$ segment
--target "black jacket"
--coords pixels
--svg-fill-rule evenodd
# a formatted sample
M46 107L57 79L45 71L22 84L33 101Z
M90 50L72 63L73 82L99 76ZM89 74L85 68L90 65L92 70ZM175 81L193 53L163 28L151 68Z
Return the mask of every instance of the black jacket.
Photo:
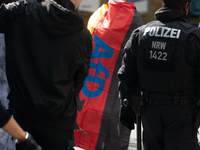
M135 93L140 85L138 83L138 55L140 50L138 45L139 41L140 29L136 29L132 34L131 37L127 43L125 47L125 52L123 58L123 62L121 67L118 72L119 84L119 88L120 94L122 99L127 98L128 98ZM192 34L190 34L186 43L185 60L187 64L188 65L195 69L196 74L198 77L198 82L200 82L200 69L199 71L200 65L200 42L196 35ZM187 17L183 11L176 10L172 10L167 8L160 8L155 14L156 18L160 24L162 24L167 25L169 22L173 24L173 22L179 20L179 21L187 23ZM155 91L148 91L149 93L148 97L149 96L155 98L173 98L173 96L177 93L174 93L169 90L170 91L162 93ZM196 92L195 96L193 93L188 93L184 91L184 92L180 93L181 98L182 97L190 97L198 96ZM200 83L196 83L198 87L198 92L200 89ZM145 25L140 28L147 26Z
M75 119L77 114L75 96L77 96L81 89L84 83L84 79L87 77L92 50L92 40L89 31L85 28L83 18L77 14L73 5L69 0L64 0L56 2L52 0L46 0L40 3L33 0L21 1L7 5L2 5L0 8L0 32L6 33L6 63L7 77L10 88L10 92L8 98L10 101L10 107L12 107L19 113L46 125L67 129L73 129L76 123Z
M5 109L5 107L1 104L1 100L0 102L0 128L4 126L9 120L11 117L11 113Z

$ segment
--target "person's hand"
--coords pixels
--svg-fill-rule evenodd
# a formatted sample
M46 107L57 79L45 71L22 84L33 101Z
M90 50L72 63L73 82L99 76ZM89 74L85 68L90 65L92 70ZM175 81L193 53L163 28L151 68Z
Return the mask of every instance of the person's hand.
M26 132L26 139L25 140L21 142L17 141L16 144L17 149L24 150L41 150L43 149L39 146L31 135L30 133Z
M132 107L133 106L124 106L122 103L120 110L120 120L121 124L125 126L130 130L135 129L134 124L135 122L136 124L136 116L134 111Z

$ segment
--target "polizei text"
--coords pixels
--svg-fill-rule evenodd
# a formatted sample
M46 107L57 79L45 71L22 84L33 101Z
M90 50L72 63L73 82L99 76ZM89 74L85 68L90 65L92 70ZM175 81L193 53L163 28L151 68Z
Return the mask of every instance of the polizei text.
M181 32L181 30L179 29L164 27L147 27L144 32L143 36L147 35L157 37L161 37L172 38L179 39Z

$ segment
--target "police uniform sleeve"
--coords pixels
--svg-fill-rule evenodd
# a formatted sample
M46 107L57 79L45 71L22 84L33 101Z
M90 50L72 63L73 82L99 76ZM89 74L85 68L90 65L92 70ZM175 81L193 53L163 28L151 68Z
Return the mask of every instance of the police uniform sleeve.
M200 98L200 29L198 29L198 39L197 36L194 38L193 39L191 42L191 43L196 45L193 46L196 52L197 56L197 65L198 79L198 98Z
M198 93L197 98L200 98L200 29L197 30L190 35L187 41L186 50L186 62L192 66L195 66L197 74L198 74Z
M198 129L200 125L200 29L199 29L194 32L194 33L189 36L191 37L189 37L187 42L186 61L189 62L190 65L195 66L196 66L196 68L198 76L198 88L197 99L198 99L195 106L195 111L194 128L197 129Z
M124 106L122 102L125 98L129 99L134 93L136 91L137 87L137 58L136 56L138 47L137 49L138 34L137 31L134 31L131 36L131 37L128 41L124 49L125 51L123 55L122 65L121 66L118 72L119 86L118 88L119 92L119 96L121 101L120 114L119 116L121 124L125 126L130 130L134 129L134 123L136 123L136 116L132 106Z
M195 51L196 54L197 64L196 66L198 75L198 98L200 98L200 29L197 29L199 30L195 33L198 34L194 37L190 39L193 39L191 40L191 44L194 44L192 46Z
M117 74L119 81L118 89L119 91L120 97L121 99L130 98L134 93L137 89L137 60L138 42L138 37L139 33L137 28L132 34L125 46L122 60L122 64Z
M12 116L10 112L6 110L4 106L0 103L0 127L2 127L8 122L11 117Z

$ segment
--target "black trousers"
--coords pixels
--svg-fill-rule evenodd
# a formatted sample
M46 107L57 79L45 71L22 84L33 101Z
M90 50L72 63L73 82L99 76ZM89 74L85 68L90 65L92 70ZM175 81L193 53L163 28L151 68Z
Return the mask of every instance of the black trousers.
M142 118L143 130L143 141L144 149L147 150L199 150L199 147L197 137L197 130L195 130L193 126L194 118L194 111L192 107L193 106L186 106L164 105L147 105L146 108L145 114Z
M21 115L14 115L14 117L19 124L23 129L23 130L27 131L33 136L37 143L41 146L43 150L73 150L73 148L75 145L74 138L74 134L73 130L65 130L57 128L53 128L48 126L41 125L39 122L35 122L28 118L24 117ZM16 147L16 150L20 150L20 149Z

